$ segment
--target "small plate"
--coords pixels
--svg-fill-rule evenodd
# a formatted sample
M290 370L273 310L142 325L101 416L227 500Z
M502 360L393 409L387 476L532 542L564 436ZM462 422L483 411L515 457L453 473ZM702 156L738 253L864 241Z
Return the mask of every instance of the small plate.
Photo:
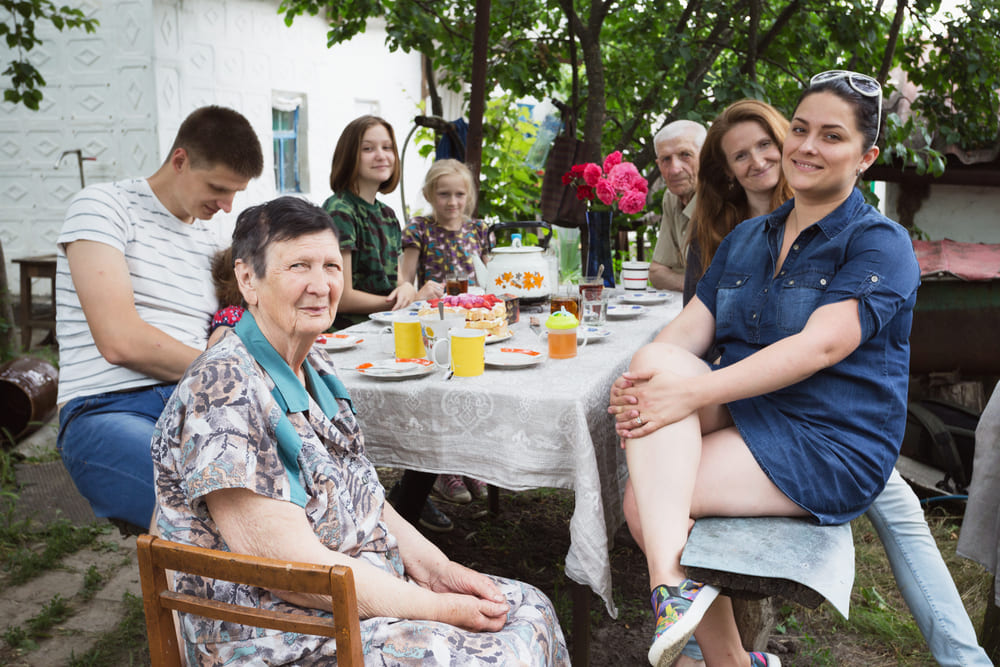
M433 372L435 368L434 363L426 359L385 359L361 364L353 369L366 376L379 379L398 380L422 376Z
M580 326L577 331L577 335L578 339L587 339L589 342L599 340L611 336L612 332L609 330L601 327L591 326Z
M518 368L532 366L542 362L546 359L546 355L539 351L522 348L509 348L504 347L497 349L492 349L485 353L485 364L488 366L502 368Z
M639 305L621 305L609 304L607 308L607 317L612 318L626 318L635 317L646 312L646 308Z
M358 336L340 333L333 334L322 334L317 337L315 344L327 351L338 351L348 349L364 341L364 339Z
M418 317L418 311L411 309L403 309L405 310L391 311L383 311L369 314L368 317L375 322L386 324L392 324L398 317Z
M508 331L507 335L500 336L496 336L488 334L486 337L485 342L488 345L508 340L513 337L513 333Z
M672 293L668 292L655 292L645 291L647 292L638 291L630 292L626 291L625 293L619 296L619 301L630 304L657 304L665 302L672 298Z

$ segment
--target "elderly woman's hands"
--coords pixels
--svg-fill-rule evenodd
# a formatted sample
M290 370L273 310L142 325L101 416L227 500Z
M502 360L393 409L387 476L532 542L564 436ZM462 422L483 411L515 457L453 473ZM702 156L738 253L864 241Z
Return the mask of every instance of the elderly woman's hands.
M645 371L625 372L612 386L608 412L616 417L616 431L621 439L623 448L627 439L642 437L689 416L699 408L688 388L692 379L663 370Z
M430 590L441 594L443 621L468 630L477 632L490 631L497 631L503 628L510 607L500 590L491 579L484 575L452 561L448 561L426 585Z

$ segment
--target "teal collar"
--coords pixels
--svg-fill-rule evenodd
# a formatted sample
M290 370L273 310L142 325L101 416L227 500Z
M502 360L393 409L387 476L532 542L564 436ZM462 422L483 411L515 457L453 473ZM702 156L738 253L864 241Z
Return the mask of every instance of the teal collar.
M272 393L285 413L304 412L308 410L309 400L307 391L291 368L261 332L252 314L247 310L235 327L235 331L251 354L272 380L275 386ZM304 363L303 367L309 387L314 398L328 418L332 419L340 411L334 399L342 399L351 403L350 395L341 381L334 375L320 375L309 363ZM356 412L351 404L352 412Z
M252 314L247 310L234 328L246 348L274 383L272 394L283 413L275 427L279 456L286 470L290 486L292 502L304 508L307 499L301 480L301 473L298 463L298 457L302 447L302 440L288 419L287 414L307 412L309 404L309 394L292 369L261 332ZM339 413L339 407L336 399L346 400L355 412L346 388L337 376L330 374L320 375L309 363L303 363L303 368L309 390L326 417L331 420Z

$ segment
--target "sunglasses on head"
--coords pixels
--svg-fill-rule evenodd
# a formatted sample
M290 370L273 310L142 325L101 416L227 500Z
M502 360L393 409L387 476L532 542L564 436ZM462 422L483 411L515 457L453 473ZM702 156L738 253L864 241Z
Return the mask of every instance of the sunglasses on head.
M852 89L863 96L877 98L878 102L877 123L874 146L877 141L880 130L882 103L882 88L879 82L871 76L847 70L828 70L812 76L809 83L810 88L815 85L840 79L845 79Z

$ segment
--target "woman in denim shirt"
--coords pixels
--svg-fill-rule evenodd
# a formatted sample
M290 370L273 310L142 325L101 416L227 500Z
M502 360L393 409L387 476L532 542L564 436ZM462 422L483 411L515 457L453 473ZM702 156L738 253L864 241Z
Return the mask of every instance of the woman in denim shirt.
M795 197L772 213L742 222L719 246L694 298L672 323L634 356L629 371L612 388L612 405L630 469L628 525L646 553L657 625L649 656L652 665L670 665L695 629L709 665L778 665L776 657L743 652L728 598L713 603L719 590L685 578L680 561L691 519L701 516L810 516L822 524L844 523L864 512L882 489L893 468L905 425L909 332L920 273L906 231L865 203L855 184L859 175L875 161L881 118L881 87L872 78L849 72L827 72L813 78L797 105L782 152L781 167ZM712 369L699 358L715 343L722 356Z
M694 295L695 289L723 238L742 220L764 214L782 204L792 196L780 169L781 151L789 125L777 110L763 101L747 99L732 103L713 121L701 151L696 209L691 227L684 295L685 305ZM989 667L993 664L979 645L975 630L927 524L917 495L895 470L881 492L866 513L883 544L899 588L937 663L943 667ZM678 661L675 667L697 665L702 656L693 639L683 651L691 660Z

